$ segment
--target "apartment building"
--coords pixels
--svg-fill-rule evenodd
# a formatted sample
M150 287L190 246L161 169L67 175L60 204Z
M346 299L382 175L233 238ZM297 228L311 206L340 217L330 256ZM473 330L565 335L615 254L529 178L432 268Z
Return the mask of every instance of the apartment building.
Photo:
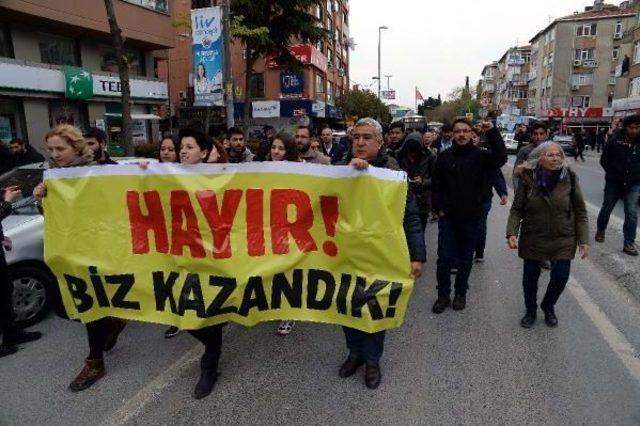
M527 113L528 103L528 77L530 69L531 53L531 46L521 46L508 49L503 55L497 63L497 67L496 88L494 96L494 101L498 115L497 122L499 126L511 130L518 124L524 122L524 118Z
M496 80L498 72L498 62L494 62L485 66L482 70L480 84L479 83L480 93L481 110L480 115L486 117L488 113L496 111L495 97L496 87Z
M0 4L0 139L4 142L16 137L28 140L31 144L42 150L44 146L43 136L50 127L59 123L71 123L82 128L96 125L108 132L114 153L120 153L119 137L121 120L120 87L116 61L103 0L83 0L81 8L76 0L3 0ZM114 5L118 20L126 40L125 47L130 63L134 142L140 143L158 139L160 135L160 115L167 98L167 83L154 78L158 52L172 47L175 42L168 1L134 0L115 0ZM83 80L87 89L83 93L68 83L69 72L78 74L73 81Z
M340 119L335 100L349 89L349 62L350 48L353 44L349 34L349 6L347 0L324 0L321 5L315 6L312 11L330 33L328 40L317 45L300 44L293 42L289 51L302 62L303 69L295 72L282 68L273 57L261 57L253 67L250 88L245 87L245 65L243 45L238 41L232 41L231 58L235 100L234 104L236 122L241 122L243 116L245 91L250 89L252 98L250 128L250 133L257 134L263 125L270 125L280 129L289 128L301 124L334 123ZM182 122L195 118L202 120L206 113L206 108L193 106L193 78L191 44L191 37L184 28L176 28L177 41L176 48L168 52L168 78L170 82L170 96L173 114ZM188 16L190 10L211 5L211 0L175 0L174 5L176 16ZM225 119L225 108L213 108L209 132L215 134L224 129Z
M624 2L617 6L605 4L600 0L596 0L593 5L580 12L554 20L531 39L531 70L529 74L529 98L528 111L536 116L560 123L566 128L577 127L596 127L607 125L613 115L612 102L616 96L616 70L624 60L629 51L623 40L625 32L637 24L637 13L634 2Z
M614 117L623 117L634 114L640 113L640 2L635 1L629 5L635 9L637 14L633 25L624 31L620 55L623 59L619 62L615 72L616 77L615 94L613 104L613 111Z

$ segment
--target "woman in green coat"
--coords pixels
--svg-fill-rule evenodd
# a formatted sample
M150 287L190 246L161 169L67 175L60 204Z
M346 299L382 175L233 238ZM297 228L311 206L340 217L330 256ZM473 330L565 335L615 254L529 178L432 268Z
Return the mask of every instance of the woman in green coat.
M519 249L519 255L524 261L523 285L526 313L521 322L521 327L530 328L535 323L537 308L537 289L543 261L550 260L552 264L550 279L545 296L540 306L544 313L546 325L556 327L558 323L554 308L569 279L571 262L578 248L583 259L589 255L588 235L588 218L584 199L575 173L568 168L565 154L560 146L553 142L544 142L532 152L527 162L517 168L514 172L521 182L516 191L508 222L506 235L510 249Z

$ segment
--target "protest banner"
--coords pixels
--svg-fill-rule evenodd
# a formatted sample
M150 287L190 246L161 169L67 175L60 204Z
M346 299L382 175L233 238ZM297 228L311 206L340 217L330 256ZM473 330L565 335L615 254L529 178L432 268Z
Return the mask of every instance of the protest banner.
M58 281L69 317L88 322L107 316L173 325L185 330L230 321L250 327L262 321L288 319L338 324L372 332L401 326L413 286L403 220L407 189L405 173L375 168L359 172L350 167L332 167L301 163L270 163L181 165L177 164L151 164L146 171L135 165L54 169L45 172L47 195L44 201L45 223L45 257Z

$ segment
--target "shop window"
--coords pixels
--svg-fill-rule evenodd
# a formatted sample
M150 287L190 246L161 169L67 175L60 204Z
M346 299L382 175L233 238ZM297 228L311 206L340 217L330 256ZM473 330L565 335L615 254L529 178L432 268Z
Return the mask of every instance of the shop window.
M64 65L79 66L80 64L78 48L74 40L70 38L62 37L49 34L38 33L38 38L41 60L44 63L56 65Z
M13 47L11 38L10 31L8 24L4 23L0 23L0 57L9 57L9 58L13 57Z
M265 98L264 83L264 73L256 73L251 76L250 83L250 96L253 98Z
M125 49L125 53L128 59L129 65L129 71L130 75L139 76L146 76L146 62L144 53L141 51L130 49ZM118 69L117 56L113 48L105 46L101 47L101 71L104 71L114 73L119 73Z
M315 79L315 85L316 91L315 89L316 94L324 94L325 92L325 80L324 76L316 74Z
M87 105L86 102L62 101L50 101L49 105L50 127L53 127L59 124L71 124L83 130L88 129L89 125Z

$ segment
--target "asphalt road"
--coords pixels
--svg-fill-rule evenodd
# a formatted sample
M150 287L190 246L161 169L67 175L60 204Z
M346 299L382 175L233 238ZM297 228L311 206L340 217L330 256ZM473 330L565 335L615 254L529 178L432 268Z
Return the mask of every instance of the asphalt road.
M130 323L114 351L107 356L108 375L87 391L75 395L66 389L87 353L83 326L51 317L37 327L46 336L11 357L0 360L0 424L94 425L101 424L217 424L221 425L428 424L527 424L640 425L640 304L596 261L575 261L571 282L556 308L561 326L549 330L541 320L530 331L519 327L523 309L521 283L522 262L505 247L504 230L508 209L495 205L490 221L487 262L473 268L467 310L436 316L429 311L435 298L435 255L437 226L431 224L427 231L429 258L425 275L417 283L403 327L388 333L382 365L383 381L378 391L366 390L360 373L348 379L338 378L337 371L346 354L340 327L299 323L293 333L285 338L274 336L275 324L269 323L250 329L232 325L226 329L219 382L212 396L197 402L190 397L198 372L200 348L186 332L168 341L162 337L163 327ZM594 258L598 258L603 248L595 247Z

